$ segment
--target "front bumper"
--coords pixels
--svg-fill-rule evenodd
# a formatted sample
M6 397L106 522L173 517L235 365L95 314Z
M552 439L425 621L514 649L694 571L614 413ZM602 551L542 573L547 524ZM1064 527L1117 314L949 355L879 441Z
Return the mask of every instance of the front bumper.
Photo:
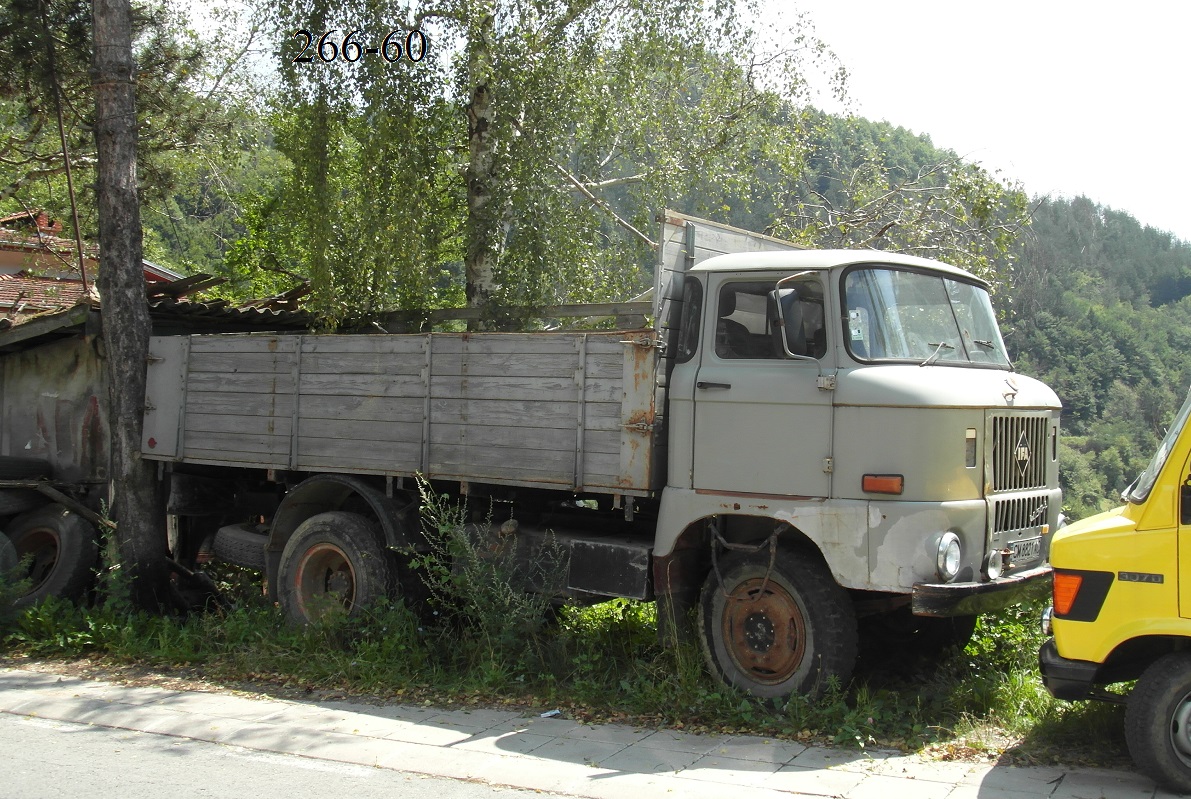
M1093 693L1093 689L1099 682L1097 677L1101 664L1085 661L1065 659L1059 655L1054 639L1050 638L1039 648L1039 666L1042 680L1045 687L1055 698L1065 700L1080 700L1090 698Z
M912 589L912 613L922 616L945 617L964 615L975 615L1000 610L1029 599L1047 596L1051 589L1051 565L1044 564L1033 569L1002 577L994 581L937 584L923 583L915 584Z

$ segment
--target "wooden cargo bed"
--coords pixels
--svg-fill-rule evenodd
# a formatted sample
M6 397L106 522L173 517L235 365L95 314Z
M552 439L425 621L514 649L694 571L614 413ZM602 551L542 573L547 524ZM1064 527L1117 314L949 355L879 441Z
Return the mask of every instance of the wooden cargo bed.
M411 476L600 493L646 495L660 489L664 459L656 439L662 404L656 395L658 360L653 330L598 332L375 335L205 335L152 339L143 452L150 459L254 468Z

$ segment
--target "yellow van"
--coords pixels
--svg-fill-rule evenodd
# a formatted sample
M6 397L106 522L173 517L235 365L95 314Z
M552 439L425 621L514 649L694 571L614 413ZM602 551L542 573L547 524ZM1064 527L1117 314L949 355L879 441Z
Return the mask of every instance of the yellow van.
M1124 506L1065 526L1054 535L1049 552L1053 569L1053 605L1044 613L1043 630L1054 635L1039 649L1040 667L1044 684L1055 697L1068 700L1095 699L1126 703L1126 740L1137 767L1168 786L1184 793L1191 792L1191 580L1179 580L1180 564L1191 561L1191 393L1143 473L1122 495ZM1104 686L1130 680L1138 680L1128 696L1106 691Z

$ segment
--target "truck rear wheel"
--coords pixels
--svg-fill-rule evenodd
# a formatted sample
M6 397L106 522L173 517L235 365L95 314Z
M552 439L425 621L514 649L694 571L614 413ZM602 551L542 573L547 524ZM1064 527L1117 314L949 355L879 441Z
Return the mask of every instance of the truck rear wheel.
M1171 653L1160 658L1148 667L1139 679L1128 700L1125 721L1126 740L1131 756L1140 769L1154 779L1180 793L1191 793L1191 653Z
M278 576L278 597L283 612L291 622L301 624L343 616L354 616L367 606L388 595L393 587L395 570L391 559L381 543L380 536L362 515L341 511L334 511L315 515L298 526L283 550Z
M26 570L18 573L21 579L28 579L30 583L29 591L17 600L17 607L31 606L51 596L74 600L80 598L91 584L98 556L98 546L94 530L86 520L59 504L49 504L16 517L4 530L21 560L28 559Z
M853 607L845 591L836 584L821 562L794 552L779 552L771 570L768 552L730 554L706 579L700 598L698 628L702 648L712 673L727 685L766 699L779 699L796 693L816 697L825 691L834 678L842 688L849 680L856 660L857 628Z

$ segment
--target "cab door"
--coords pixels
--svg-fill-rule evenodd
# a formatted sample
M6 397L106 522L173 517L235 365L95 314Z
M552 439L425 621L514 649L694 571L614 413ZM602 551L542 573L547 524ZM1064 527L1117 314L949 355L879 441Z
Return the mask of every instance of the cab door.
M1178 580L1178 590L1180 614L1181 618L1191 618L1191 579L1188 579L1188 566L1191 562L1191 463L1185 463L1182 472L1182 479L1178 494L1178 527L1176 568L1172 569L1172 577Z
M694 392L693 488L706 491L790 496L829 497L831 485L832 393L827 387L833 371L827 362L829 329L823 285L818 276L801 279L800 345L806 349L802 358L790 359L783 351L767 296L777 281L737 275L720 277L709 285L703 341Z

